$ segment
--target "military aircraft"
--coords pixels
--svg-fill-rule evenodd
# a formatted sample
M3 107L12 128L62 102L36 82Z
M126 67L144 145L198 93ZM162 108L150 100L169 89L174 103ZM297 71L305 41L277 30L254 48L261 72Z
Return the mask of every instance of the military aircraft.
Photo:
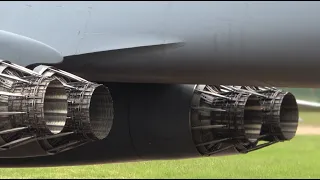
M279 89L283 87L302 87L319 88L320 42L320 2L266 2L242 1L236 2L202 1L179 2L173 1L139 2L51 1L53 2L29 1L11 2L1 1L0 6L0 81L1 118L0 135L0 167L35 167L77 165L163 159L176 159L244 154L281 142L288 141L294 138L298 125L299 115L298 101L292 93Z

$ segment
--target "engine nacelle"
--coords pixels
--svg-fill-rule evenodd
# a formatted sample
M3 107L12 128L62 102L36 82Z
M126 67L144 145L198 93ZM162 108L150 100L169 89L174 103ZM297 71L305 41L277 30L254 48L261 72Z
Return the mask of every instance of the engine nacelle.
M39 72L31 70L7 61L0 61L0 86L1 110L0 115L2 119L0 129L0 157L7 158L12 157L16 158L27 157L51 155L71 149L107 137L111 129L113 118L113 102L108 88L101 84L90 82L69 73L49 67L44 66L40 66L36 68Z
M16 158L1 159L0 166L10 167L41 166L78 165L102 163L123 162L143 160L158 160L191 158L207 156L219 156L246 153L263 148L278 142L290 140L294 137L298 121L298 108L293 95L274 88L262 87L255 88L217 85L145 84L123 83L111 83L107 85L110 90L114 104L115 116L110 134L106 138L53 155L55 156L31 157L22 159ZM21 147L18 151L24 151Z

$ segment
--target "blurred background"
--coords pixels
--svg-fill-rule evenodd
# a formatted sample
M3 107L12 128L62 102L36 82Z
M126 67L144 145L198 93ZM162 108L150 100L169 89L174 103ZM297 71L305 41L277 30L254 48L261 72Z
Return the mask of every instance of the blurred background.
M251 178L319 178L320 176L320 118L320 112L306 112L300 111L299 116L303 120L299 122L299 127L295 138L288 142L278 143L272 146L248 154L211 158L213 157L178 160L156 161L111 164L71 167L39 168L24 168L16 169L8 168L0 169L0 178L81 178ZM292 92L298 99L316 102L320 102L320 89L286 89L282 89Z
M320 102L320 89L308 88L309 89L303 88L281 88L281 89L292 92L295 95L297 99L301 99L305 100L312 101Z

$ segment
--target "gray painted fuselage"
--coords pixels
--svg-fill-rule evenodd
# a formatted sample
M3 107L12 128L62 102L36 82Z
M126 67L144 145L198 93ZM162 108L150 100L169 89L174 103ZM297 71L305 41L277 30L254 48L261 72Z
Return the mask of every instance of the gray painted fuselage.
M19 2L0 2L0 29L34 39L47 45L60 52L65 59L62 63L57 58L56 62L46 60L27 60L20 64L25 66L36 63L49 63L93 81L151 82L156 83L200 83L246 85L264 85L298 87L319 87L320 45L320 2L232 2L224 1L164 2L102 2L87 1L79 2L34 2L23 1Z

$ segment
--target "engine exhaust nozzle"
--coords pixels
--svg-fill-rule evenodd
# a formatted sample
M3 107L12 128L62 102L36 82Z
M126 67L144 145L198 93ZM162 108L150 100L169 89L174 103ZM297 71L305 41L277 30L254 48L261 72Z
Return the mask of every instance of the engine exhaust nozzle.
M113 122L113 103L111 95L107 87L101 84L94 83L72 74L55 68L50 66L40 65L33 70L46 77L54 77L60 80L63 84L67 92L68 100L68 118L65 126L61 132L66 135L52 139L47 139L40 142L42 145L48 152L55 153L59 152L94 141L106 138L110 132Z
M298 127L299 115L298 110L298 106L294 95L289 92L277 91L270 91L264 94L268 95L268 98L262 100L262 106L264 106L264 111L265 111L262 128L261 135L264 136L263 140L271 140L275 138L281 141L291 140L295 135Z
M59 80L52 78L47 78L43 79L39 79L32 83L35 85L27 85L19 83L14 83L12 89L12 93L24 95L22 96L9 96L8 102L9 104L9 111L14 112L27 112L12 116L15 118L15 123L24 126L29 126L35 129L42 129L41 131L46 134L57 134L61 132L65 125L67 117L67 95L63 85Z
M67 96L66 91L62 83L57 79L53 77L44 77L32 71L5 60L0 61L0 85L1 89L0 96L0 106L1 110L0 115L2 120L0 124L0 149L5 150L13 148L36 140L42 138L60 133L65 125L67 117Z
M199 152L204 155L215 155L234 154L242 152L246 152L254 146L259 138L262 124L262 113L260 103L256 95L233 91L226 91L218 86L200 85L195 86L195 93L192 101L191 120L193 138Z

